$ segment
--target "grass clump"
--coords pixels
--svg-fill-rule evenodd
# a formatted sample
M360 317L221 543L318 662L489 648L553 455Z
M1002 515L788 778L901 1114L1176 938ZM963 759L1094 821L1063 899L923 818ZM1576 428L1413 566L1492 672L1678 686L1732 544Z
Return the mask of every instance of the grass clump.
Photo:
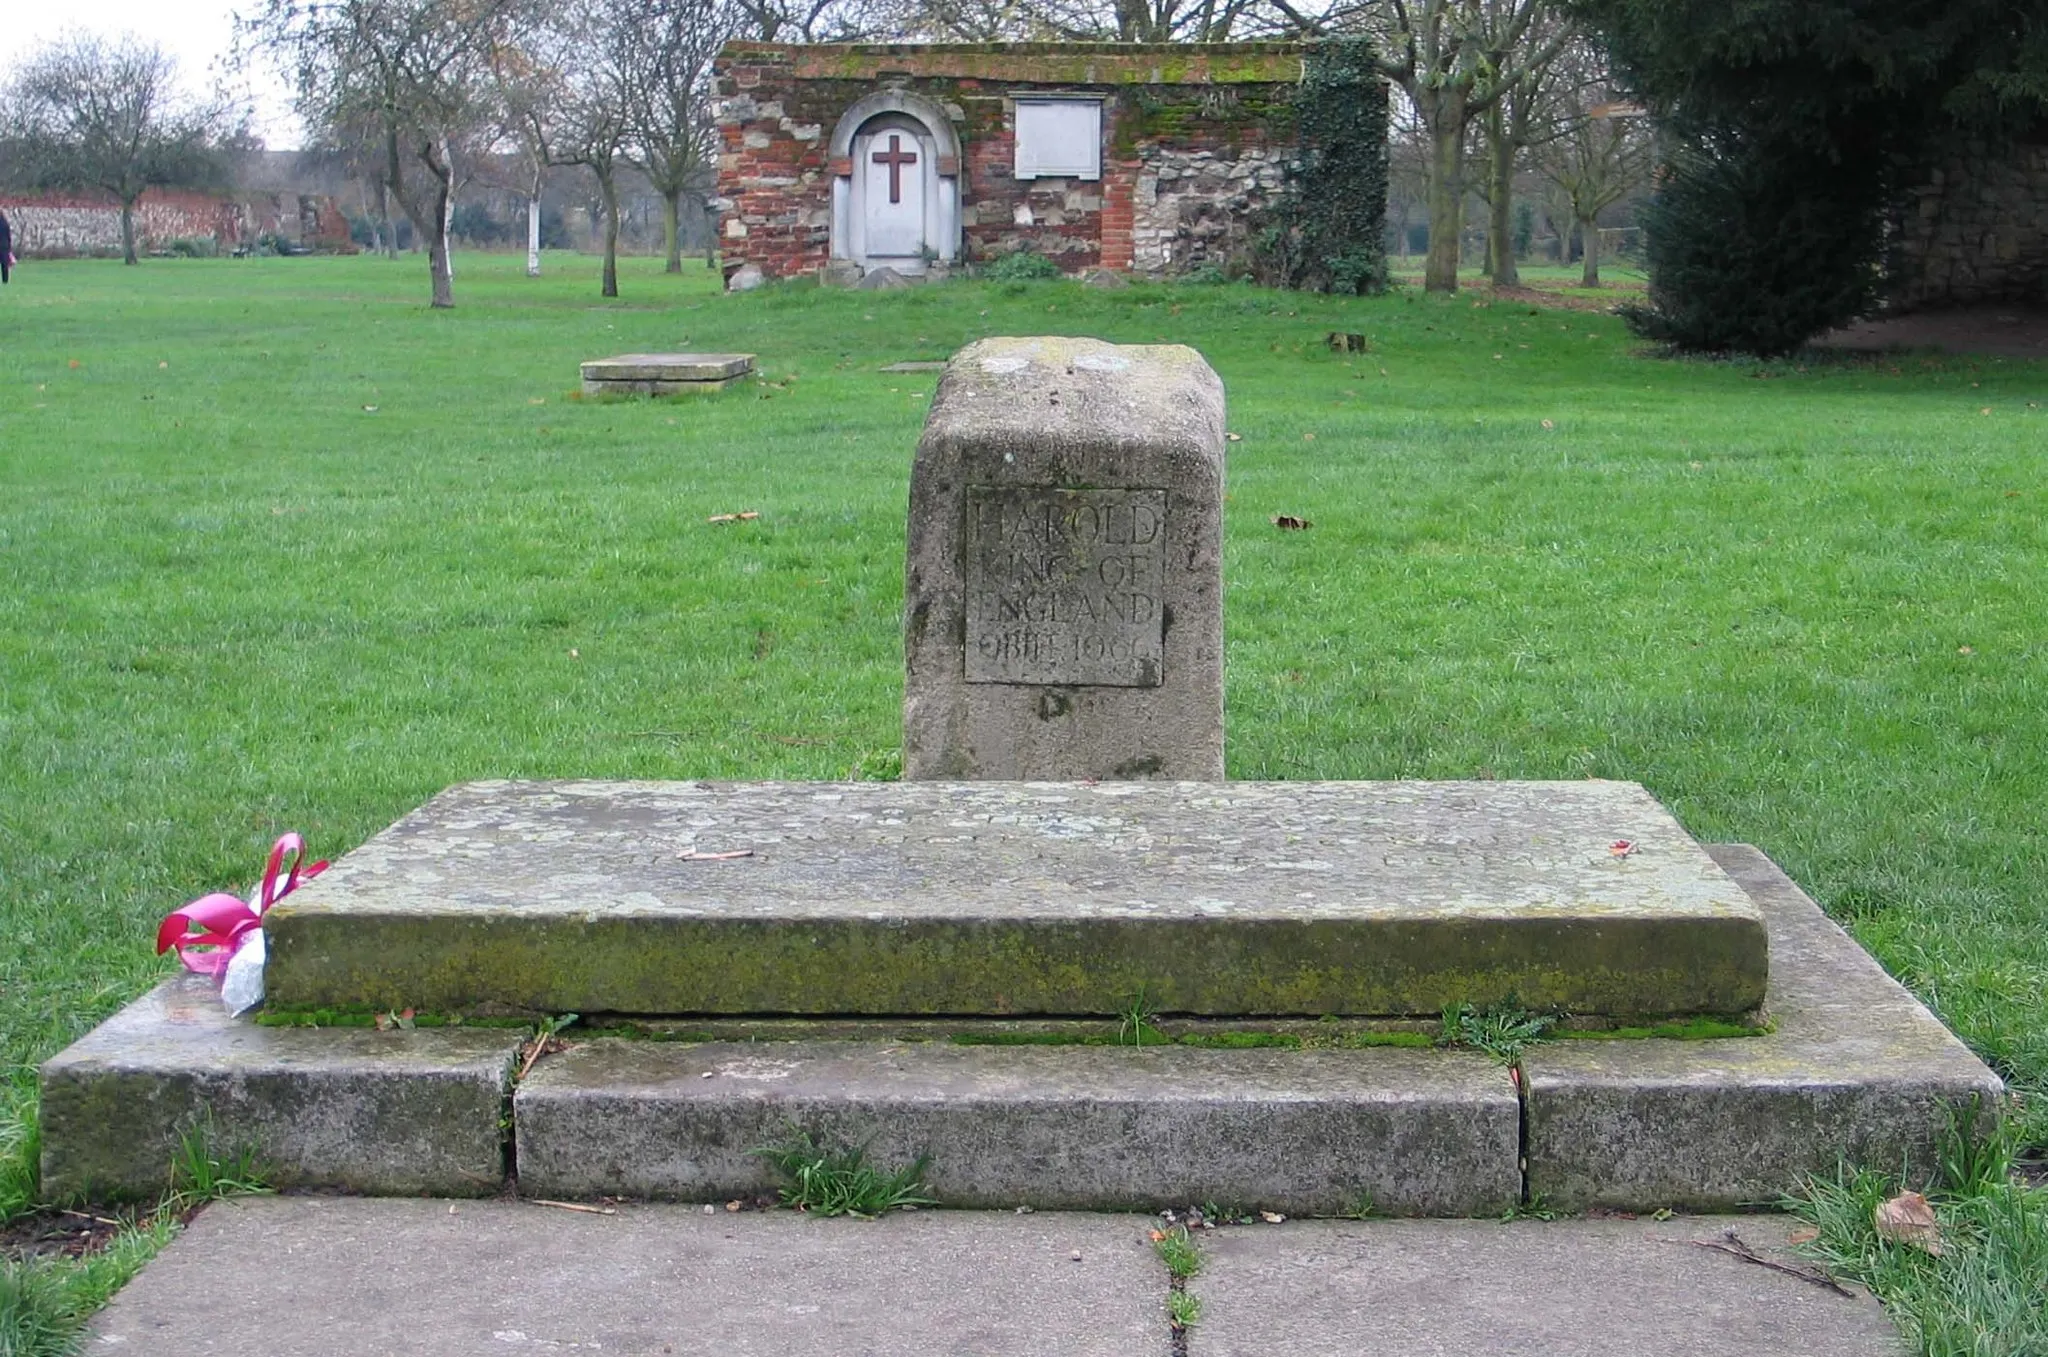
M1960 1124L1945 1139L1940 1169L1926 1193L1940 1227L1941 1251L1938 1255L1879 1234L1874 1219L1879 1206L1909 1186L1898 1175L1845 1167L1834 1179L1816 1179L1782 1205L1820 1231L1803 1251L1836 1274L1862 1283L1878 1295L1914 1350L1928 1357L2030 1357L2048 1349L2048 1188L2026 1186L2011 1173L2015 1134L2009 1125L1984 1140Z
M1202 1260L1185 1225L1168 1230L1155 1232L1154 1248L1172 1278L1181 1282L1201 1271Z
M1171 1324L1176 1331L1185 1331L1199 1322L1202 1307L1200 1299L1192 1293L1179 1289L1168 1292L1168 1311Z
M185 1132L172 1162L171 1190L161 1209L180 1213L212 1201L241 1196L266 1194L273 1190L252 1146L242 1146L226 1151L216 1148L212 1126L203 1124Z
M79 1257L0 1257L0 1357L66 1357L75 1352L85 1321L99 1309L172 1239L183 1216L205 1202L269 1191L253 1152L243 1149L224 1153L214 1148L210 1128L202 1125L186 1133L172 1161L172 1189L146 1214L126 1218L103 1247ZM32 1101L17 1099L0 1131L0 1221L12 1221L48 1208L39 1193L33 1158L39 1139Z
M782 1203L798 1210L825 1217L848 1215L867 1220L896 1209L934 1205L923 1181L931 1156L922 1153L910 1164L888 1173L867 1162L867 1147L820 1143L809 1131L793 1130L782 1142L750 1151L769 1162L783 1180L780 1192Z
M1118 1014L1118 1044L1138 1046L1170 1044L1171 1039L1157 1024L1159 1014L1141 989Z

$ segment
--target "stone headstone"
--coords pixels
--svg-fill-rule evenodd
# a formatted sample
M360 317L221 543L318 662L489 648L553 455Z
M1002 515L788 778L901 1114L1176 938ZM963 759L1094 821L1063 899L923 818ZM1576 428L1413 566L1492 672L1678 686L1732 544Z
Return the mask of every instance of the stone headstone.
M910 280L891 268L884 267L869 270L856 285L857 290L884 290L905 288L911 286Z
M913 467L908 535L904 776L913 779L1219 779L1223 777L1220 544L1224 461L1224 392L1201 355L1184 346L1119 346L1092 339L1042 337L981 340L955 355L939 385Z
M758 266L750 263L743 266L734 272L727 282L727 291L736 293L752 290L761 286L766 281L765 274Z

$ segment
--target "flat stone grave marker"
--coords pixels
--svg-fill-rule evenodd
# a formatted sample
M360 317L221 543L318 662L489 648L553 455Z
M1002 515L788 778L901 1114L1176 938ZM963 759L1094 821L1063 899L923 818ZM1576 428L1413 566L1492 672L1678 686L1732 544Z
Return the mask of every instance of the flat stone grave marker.
M913 466L908 527L905 641L904 774L907 779L1223 779L1221 515L1225 444L1223 386L1197 352L1183 346L1120 346L1089 339L1042 337L984 339L957 353L939 384Z
M1744 1013L1764 1000L1767 938L1758 908L1639 785L1588 781L1555 783L895 784L480 782L448 790L279 902L266 921L271 1007L662 1014L1115 1015L1140 997L1159 1012L1204 1015L1436 1015L1456 1001L1613 1016Z
M654 396L723 391L754 373L755 355L735 353L650 353L622 355L581 364L582 390L586 396L619 395Z

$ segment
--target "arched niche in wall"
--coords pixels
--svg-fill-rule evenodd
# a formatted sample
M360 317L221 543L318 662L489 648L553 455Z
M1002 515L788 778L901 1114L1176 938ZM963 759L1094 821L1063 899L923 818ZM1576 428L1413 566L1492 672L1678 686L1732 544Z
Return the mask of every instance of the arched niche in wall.
M933 100L892 88L871 94L854 103L836 123L828 148L834 174L830 250L832 259L850 261L864 269L887 267L908 275L923 274L931 262L956 262L960 253L960 143L943 107Z

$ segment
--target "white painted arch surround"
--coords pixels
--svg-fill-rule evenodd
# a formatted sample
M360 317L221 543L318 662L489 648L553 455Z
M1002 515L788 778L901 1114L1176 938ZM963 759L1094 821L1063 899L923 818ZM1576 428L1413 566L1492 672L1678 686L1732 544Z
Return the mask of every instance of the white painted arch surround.
M832 187L830 258L870 267L862 232L865 208L860 158L867 154L872 134L864 130L874 123L884 137L890 130L915 133L920 149L918 173L923 177L926 243L940 262L957 262L961 248L960 176L961 156L959 139L943 107L935 101L902 90L886 89L869 94L851 105L835 125L827 150L834 163L849 166L848 174L835 174ZM905 273L924 273L927 261L892 257L880 262Z

